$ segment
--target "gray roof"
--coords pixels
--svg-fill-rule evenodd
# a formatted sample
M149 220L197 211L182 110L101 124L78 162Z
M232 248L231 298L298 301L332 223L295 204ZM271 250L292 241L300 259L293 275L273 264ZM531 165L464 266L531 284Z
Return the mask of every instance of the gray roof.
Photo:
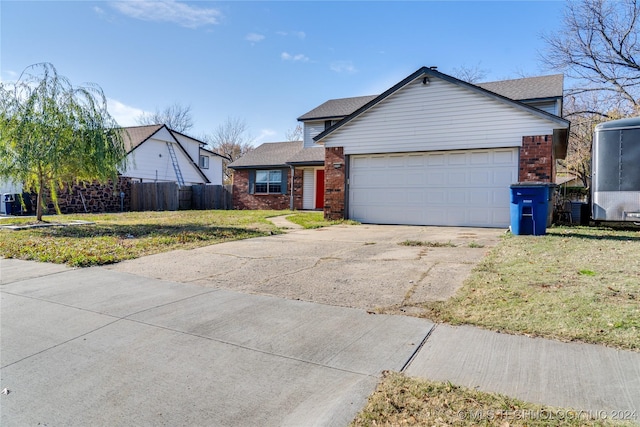
M138 126L122 128L125 147L128 153L136 148L148 139L159 130L164 126L161 124L157 124L155 125L150 125Z
M324 164L325 154L324 147L319 146L317 147L310 147L304 148L294 155L287 160L287 163L292 165L301 164Z
M559 98L563 96L563 74L554 74L556 75L541 76L499 81L482 83L475 84L484 89L514 100L525 100L549 98Z
M288 167L287 161L298 153L303 149L303 141L264 143L228 165L228 167L235 169L263 167Z
M370 95L368 96L364 96L345 98L335 99L329 100L298 118L299 121L338 118L346 117L363 106L370 101L376 98L379 95Z

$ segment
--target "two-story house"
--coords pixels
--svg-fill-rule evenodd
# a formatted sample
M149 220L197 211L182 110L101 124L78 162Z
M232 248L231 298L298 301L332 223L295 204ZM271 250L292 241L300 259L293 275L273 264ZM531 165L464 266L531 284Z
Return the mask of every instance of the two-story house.
M327 219L348 218L368 223L503 227L509 224L509 185L523 181L553 181L555 174L555 159L565 157L569 122L561 117L563 86L562 75L517 79L474 85L439 72L433 68L422 67L380 95L329 100L298 118L304 125L304 141L265 144L230 165L234 171L234 207L241 209L272 208L323 209Z

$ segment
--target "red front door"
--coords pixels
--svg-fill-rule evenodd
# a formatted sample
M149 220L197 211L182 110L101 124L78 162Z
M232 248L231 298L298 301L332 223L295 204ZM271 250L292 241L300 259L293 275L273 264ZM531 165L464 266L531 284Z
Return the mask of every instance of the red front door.
M324 209L324 169L320 169L316 171L316 182L315 205L315 209Z

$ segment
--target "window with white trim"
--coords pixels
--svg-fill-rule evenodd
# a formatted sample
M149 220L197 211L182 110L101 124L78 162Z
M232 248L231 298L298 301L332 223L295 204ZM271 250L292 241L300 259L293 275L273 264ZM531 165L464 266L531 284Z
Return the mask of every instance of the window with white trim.
M199 164L200 168L204 169L208 169L209 167L209 156L206 156L200 155L199 160Z
M264 194L277 193L282 193L282 170L257 170L255 180L255 192Z

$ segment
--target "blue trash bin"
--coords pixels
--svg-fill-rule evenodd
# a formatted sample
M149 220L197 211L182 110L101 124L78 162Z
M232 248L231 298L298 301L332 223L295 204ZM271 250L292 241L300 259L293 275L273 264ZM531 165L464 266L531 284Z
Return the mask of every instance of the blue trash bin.
M555 185L550 183L517 183L510 186L511 192L510 218L511 220L511 232L515 235L545 235L549 220L550 209L552 206L550 203Z

